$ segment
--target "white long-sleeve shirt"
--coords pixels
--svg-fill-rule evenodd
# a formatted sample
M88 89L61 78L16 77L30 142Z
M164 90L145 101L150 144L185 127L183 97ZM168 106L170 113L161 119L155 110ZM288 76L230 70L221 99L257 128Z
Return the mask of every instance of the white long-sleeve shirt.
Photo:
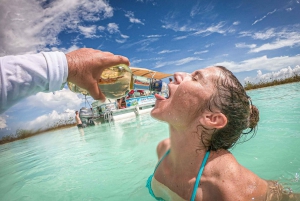
M13 56L8 56L0 57L0 114L19 101L24 98L35 94L39 92L51 92L56 91L61 89L62 84L67 81L68 73L68 66L65 54L61 52L43 52L38 54L33 54Z

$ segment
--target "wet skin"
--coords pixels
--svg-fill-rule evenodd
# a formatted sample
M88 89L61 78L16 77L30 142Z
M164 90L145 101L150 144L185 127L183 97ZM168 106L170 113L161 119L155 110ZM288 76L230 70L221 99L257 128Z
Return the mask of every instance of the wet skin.
M174 74L174 81L168 84L169 88L169 98L166 99L156 94L156 103L154 108L151 113L152 117L165 122L169 124L170 137L162 141L158 145L157 150L158 160L167 150L171 148L170 152L160 164L155 173L154 178L161 185L154 185L153 190L156 195L165 195L159 193L167 192L165 199L169 199L174 193L185 200L189 200L191 196L194 183L206 151L205 147L201 142L201 129L199 129L199 124L203 125L211 129L224 127L227 123L227 118L217 108L212 112L205 109L205 101L210 99L214 92L217 79L222 78L221 70L215 66L198 70L191 74L179 72ZM268 186L267 182L239 164L234 157L229 151L221 149L217 151L212 151L204 170L197 192L196 200L222 200L226 201L239 200L264 200L267 192Z
M203 102L209 98L212 94L214 90L215 81L220 75L220 70L214 67L209 67L211 68L202 69L195 71L191 74L180 72L174 74L174 81L168 84L169 90L169 97L170 98L166 99L156 94L156 103L154 108L151 113L152 117L166 122L177 127L182 126L190 125L196 118L195 118L198 114Z

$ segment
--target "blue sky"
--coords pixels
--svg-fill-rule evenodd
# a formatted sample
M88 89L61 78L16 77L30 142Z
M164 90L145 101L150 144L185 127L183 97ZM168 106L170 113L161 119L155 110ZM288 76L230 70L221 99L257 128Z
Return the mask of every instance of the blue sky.
M295 72L300 72L300 0L254 0L250 1L242 0L231 1L227 0L194 1L180 0L113 0L109 1L93 0L61 0L57 1L41 0L0 0L0 56L15 54L35 53L42 51L60 51L67 52L83 47L88 47L107 51L126 56L131 60L131 66L147 68L169 73L180 71L192 72L197 69L213 65L222 65L230 69L243 84L248 80L252 81L290 75ZM84 103L82 97L65 89L54 94L41 93L23 100L0 116L0 137L10 133L14 133L17 128L38 128L52 124L59 118L69 118L74 116L73 112L81 107Z

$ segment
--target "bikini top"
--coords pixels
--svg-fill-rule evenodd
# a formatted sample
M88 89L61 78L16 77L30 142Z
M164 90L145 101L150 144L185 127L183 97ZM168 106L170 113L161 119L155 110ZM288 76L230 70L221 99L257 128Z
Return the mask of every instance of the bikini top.
M190 201L194 201L196 195L200 180L201 177L205 166L210 153L210 151L207 151L203 160L197 176L194 186L192 195ZM151 186L151 182L156 170L160 164L163 159L169 154L170 150L170 148L163 156L161 159L157 164L153 173L153 174L150 175L147 181L146 186L148 188L150 195L156 199L156 200L161 201L166 201L162 198L158 197L155 196Z

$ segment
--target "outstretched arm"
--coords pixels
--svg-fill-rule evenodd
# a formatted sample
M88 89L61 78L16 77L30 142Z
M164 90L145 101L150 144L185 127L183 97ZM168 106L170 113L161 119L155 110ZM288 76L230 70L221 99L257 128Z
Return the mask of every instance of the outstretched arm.
M120 64L124 64L129 65L129 61L126 57L115 55L109 52L104 52L97 50L87 48L83 48L71 52L65 55L63 52L45 52L37 54L32 54L0 57L0 114L19 101L24 98L39 92L51 92L61 89L62 84L69 81L87 90L94 99L104 101L105 97L98 87L98 83L97 81L104 69L113 66Z
M68 74L68 67L66 59L65 54L61 52L50 52L46 53L32 54L13 56L8 56L0 57L0 114L6 110L13 105L22 99L31 95L33 95L39 92L47 92L59 90L64 82L66 82Z

